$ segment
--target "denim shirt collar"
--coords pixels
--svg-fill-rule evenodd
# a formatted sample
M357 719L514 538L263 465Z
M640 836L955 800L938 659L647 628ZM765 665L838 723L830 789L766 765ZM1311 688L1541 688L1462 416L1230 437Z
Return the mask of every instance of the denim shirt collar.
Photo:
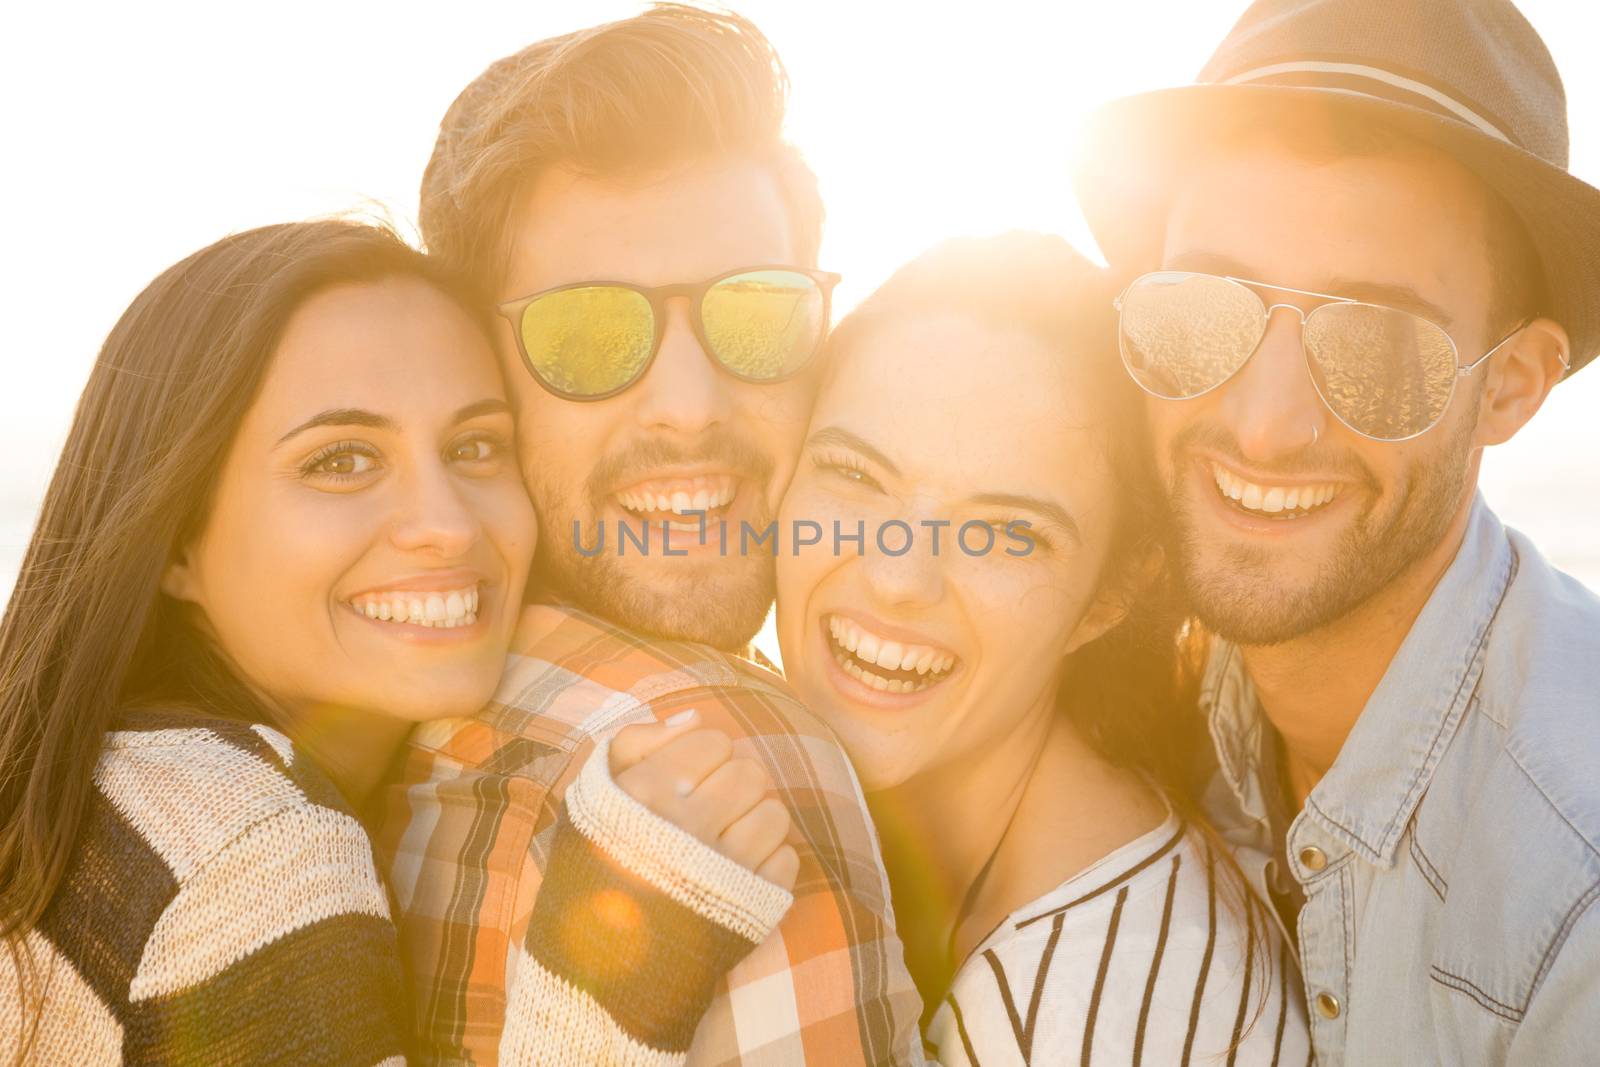
M1482 672L1489 633L1514 571L1514 554L1504 529L1479 495L1474 501L1463 543L1387 669L1332 766L1307 799L1305 815L1370 862L1385 868L1393 866L1402 836L1468 706ZM1264 824L1269 811L1258 772L1267 723L1237 647L1219 641L1212 651L1202 689L1202 708L1208 718L1222 776L1245 814Z

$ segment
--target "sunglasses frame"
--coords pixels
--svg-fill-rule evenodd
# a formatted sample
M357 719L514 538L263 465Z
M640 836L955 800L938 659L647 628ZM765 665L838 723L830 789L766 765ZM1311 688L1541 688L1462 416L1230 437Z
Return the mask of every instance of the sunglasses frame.
M1437 426L1453 401L1458 381L1468 376L1528 326L1532 320L1524 320L1479 357L1468 364L1461 365L1459 349L1454 339L1442 325L1408 310L1337 295L1305 290L1226 275L1217 275L1199 271L1162 270L1147 272L1132 280L1112 302L1119 315L1118 342L1119 354L1129 375L1144 392L1158 399L1171 400L1193 400L1205 396L1229 382L1253 359L1266 335L1274 310L1286 309L1296 314L1301 324L1300 343L1309 378L1324 407L1339 423L1358 436L1380 443L1399 443L1415 439ZM1305 340L1305 328L1310 318L1323 309L1336 304L1351 305L1406 315L1438 328L1448 344L1456 370L1439 415L1422 429L1403 437L1378 437L1354 427L1333 406L1319 384L1313 357ZM1124 331L1121 326L1124 297L1147 278L1166 274L1179 274L1225 281L1247 293L1263 307L1261 335L1251 350L1230 373L1206 389L1187 397L1166 397L1145 386L1128 366ZM1308 311L1294 304L1266 302L1258 288L1320 299L1322 303Z
M510 323L523 366L547 392L568 401L589 402L604 400L618 395L635 385L647 374L659 352L665 333L667 300L684 297L690 301L690 324L703 353L714 366L736 379L756 384L776 384L794 377L806 369L820 350L831 328L831 293L841 279L840 274L789 264L766 264L742 267L724 272L704 281L649 287L623 281L587 280L554 287L497 304L496 312ZM528 308L539 299L564 291L601 287L618 288L634 292L646 298L651 311L653 332L650 353L634 375L614 389L598 394L573 394L558 388L546 380L533 365L522 335L521 321ZM774 378L756 378L741 374L728 365L716 352L706 334L703 319L703 305L706 295L718 284L733 277L765 271L784 271L805 276L817 284L822 300L822 328L816 343L793 370Z

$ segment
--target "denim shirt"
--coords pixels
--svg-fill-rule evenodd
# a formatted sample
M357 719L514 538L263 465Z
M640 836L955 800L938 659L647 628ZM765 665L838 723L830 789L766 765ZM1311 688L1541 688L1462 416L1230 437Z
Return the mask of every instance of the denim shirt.
M1202 691L1219 765L1206 804L1259 893L1304 892L1297 937L1317 1064L1373 1064L1600 1064L1600 598L1550 566L1524 536L1505 529L1479 496L1458 555L1431 595L1331 767L1288 827L1286 841L1274 833L1272 782L1262 780L1273 739L1236 647L1220 642L1212 653Z

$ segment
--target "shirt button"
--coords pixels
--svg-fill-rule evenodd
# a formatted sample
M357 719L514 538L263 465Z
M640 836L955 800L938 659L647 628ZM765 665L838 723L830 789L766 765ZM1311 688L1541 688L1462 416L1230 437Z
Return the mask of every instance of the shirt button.
M1318 1012L1325 1018L1331 1020L1336 1019L1341 1013L1341 1004L1337 997L1327 992L1319 992L1315 998L1315 1005Z
M1327 865L1327 858L1323 850L1315 846L1308 846L1300 851L1299 858L1302 865L1312 872L1321 872Z

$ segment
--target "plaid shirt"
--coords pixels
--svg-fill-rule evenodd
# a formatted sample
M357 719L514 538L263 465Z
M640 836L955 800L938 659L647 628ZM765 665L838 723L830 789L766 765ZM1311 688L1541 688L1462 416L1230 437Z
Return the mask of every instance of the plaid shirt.
M418 1052L423 1062L495 1064L502 1031L533 1022L506 1018L506 992L547 864L564 794L596 743L629 723L659 719L691 707L734 738L736 753L762 761L792 814L800 866L794 904L773 934L722 979L688 1057L693 1064L893 1064L921 1062L918 1000L893 929L887 881L858 782L842 750L824 726L799 703L774 673L704 646L644 638L565 605L538 604L526 608L496 700L476 717L425 723L415 731L380 801L375 838L398 905L402 947L415 996Z

